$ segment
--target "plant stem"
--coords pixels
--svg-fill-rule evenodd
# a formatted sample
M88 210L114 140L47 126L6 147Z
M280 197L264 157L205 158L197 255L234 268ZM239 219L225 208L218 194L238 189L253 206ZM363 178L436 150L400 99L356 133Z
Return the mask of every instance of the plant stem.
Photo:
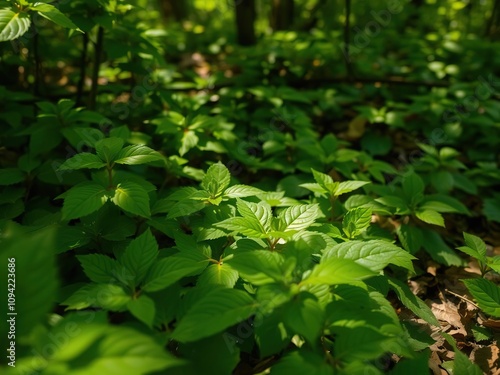
M89 39L87 33L82 34L83 43L82 50L80 60L80 76L77 87L76 105L79 106L83 103L80 102L82 101L83 91L85 81L86 71L86 64L87 60L88 46Z
M108 189L112 189L113 187L113 183L112 170L112 166L108 166L107 169L108 174L108 178L109 184Z
M347 73L349 80L353 80L354 77L352 69L350 53L350 24L351 4L351 0L345 0L345 9L346 17L345 21L344 30L345 60Z
M92 83L89 100L89 109L95 110L97 93L99 73L101 61L101 57L103 49L104 32L104 28L101 26L99 26L98 31L94 57L94 69L92 73Z

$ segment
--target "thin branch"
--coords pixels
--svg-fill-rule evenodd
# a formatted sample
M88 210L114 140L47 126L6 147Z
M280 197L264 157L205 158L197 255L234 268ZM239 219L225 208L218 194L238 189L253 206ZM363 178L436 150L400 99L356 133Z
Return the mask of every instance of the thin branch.
M80 75L79 80L77 86L77 90L76 105L81 106L82 99L86 73L87 56L89 39L87 33L82 34L83 43L82 50L80 60Z
M99 25L96 45L95 47L94 64L92 76L92 83L89 100L89 106L88 104L89 109L94 110L96 105L96 100L97 94L99 73L103 48L104 32L104 28Z

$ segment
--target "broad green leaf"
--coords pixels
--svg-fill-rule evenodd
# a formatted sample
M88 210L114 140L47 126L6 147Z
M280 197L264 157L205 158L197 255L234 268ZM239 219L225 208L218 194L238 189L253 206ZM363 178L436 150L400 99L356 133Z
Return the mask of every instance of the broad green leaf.
M24 181L26 177L24 173L20 170L16 168L6 168L4 169L0 169L0 186L4 186L11 185Z
M224 197L227 198L239 198L259 195L264 193L263 191L257 188L251 186L245 185L240 185L234 185L227 188L224 192Z
M372 216L372 212L371 208L367 207L359 207L348 211L344 216L342 224L344 233L346 234L348 238L353 238L357 236L367 229L370 225Z
M73 22L56 8L52 5L44 3L38 2L31 6L30 5L30 9L37 11L40 15L61 26L65 28L81 31Z
M284 325L281 310L278 310L270 315L266 315L265 319L261 319L260 324L256 324L254 327L255 340L259 348L259 353L262 358L267 357L273 354L281 352L289 343L292 335L288 333Z
M77 257L83 268L84 272L91 281L98 283L112 283L115 279L114 273L117 268L117 262L113 259L108 256L101 254L89 254L87 255L81 255Z
M5 41L13 40L18 38L27 32L31 24L30 15L26 12L22 12L16 13L9 9L0 9L0 42Z
M430 210L418 210L415 214L417 218L427 223L437 225L443 227L445 227L444 219L442 215L436 211Z
M475 279L466 279L462 280L466 286L469 291L475 299L482 310L486 313L495 317L500 317L500 287L495 284L491 281L486 279L480 278Z
M263 238L267 237L266 231L264 229L261 223L257 219L253 219L240 217L234 217L225 220L221 222L214 224L217 227L243 234L248 237Z
M401 224L397 229L397 234L400 242L403 248L412 254L414 254L418 252L422 246L423 238L421 230L417 227L413 225L405 224Z
M313 169L311 169L314 178L316 182L319 186L324 192L328 192L332 195L338 186L338 182L334 182L331 176L328 175L317 171Z
M371 183L372 182L366 181L361 181L352 180L348 181L340 182L334 193L335 196L339 196L343 194L351 192L360 188L361 187Z
M214 198L220 196L226 189L229 185L230 181L230 175L229 171L223 164L219 162L210 166L205 175L201 183L201 187L205 190L209 192Z
M482 239L478 237L464 232L463 234L465 242L467 246L458 247L457 249L483 262L486 262L486 246Z
M294 298L285 308L284 323L289 327L292 332L302 336L312 345L314 345L319 337L324 321L324 313L323 309L317 300L311 294L303 292Z
M272 214L271 207L267 203L261 202L258 204L237 199L237 207L238 211L245 219L256 220L261 223L264 232L268 232L271 228Z
M403 189L406 199L410 204L414 204L418 203L423 200L425 186L421 178L414 172L403 175L403 180L402 185Z
M85 181L73 187L66 192L62 209L62 216L63 220L69 220L79 218L88 215L102 207L108 199L107 191L100 184L89 181Z
M181 146L179 149L179 154L180 156L184 156L190 149L194 148L198 144L199 140L198 136L196 134L193 130L189 130L182 133Z
M190 199L186 199L176 203L172 206L168 212L167 218L172 219L184 216L188 216L205 208L206 203L201 201L195 201Z
M97 169L106 166L102 159L97 155L89 153L79 153L64 162L58 169L61 170L70 170L85 169L83 168L90 169Z
M184 362L168 353L151 335L142 333L132 328L123 326L113 326L100 323L85 324L81 323L73 323L80 329L76 335L66 334L66 344L61 346L57 345L57 349L51 358L46 358L44 371L48 374L62 374L81 375L96 374L117 375L131 374L138 375L146 375L184 364ZM69 327L73 325L62 321L63 326ZM57 334L52 337L59 337Z
M156 161L163 160L164 158L161 154L148 147L144 145L132 145L124 148L120 151L116 157L115 163L120 164L135 165L139 164L143 164Z
M484 207L483 208L483 212L487 219L491 221L494 221L500 223L500 199L498 198L486 198L483 202Z
M149 292L159 291L166 288L186 276L200 274L206 267L209 261L197 261L182 254L176 254L176 255L164 258L153 264L146 277L143 284L142 289Z
M129 284L133 288L142 283L148 271L159 254L158 245L155 238L152 234L149 227L144 233L129 243L123 254L119 259L120 263L130 272L132 277Z
M315 183L304 183L299 185L301 187L311 191L314 193L320 194L321 195L327 193L328 191L321 187L319 184Z
M418 316L423 319L430 324L435 326L439 326L439 322L434 315L429 307L419 298L412 293L408 286L395 279L389 279L389 283L391 287L398 296L401 302L414 313Z
M190 365L194 368L194 372L185 372L179 375L189 374L194 375L198 374L209 375L231 375L240 361L240 349L239 347L245 339L226 332L225 333L216 335L191 343L179 345L179 353L185 358L190 361ZM214 358L220 358L220 360L214 360Z
M360 241L350 241L339 244L326 251L323 256L322 261L332 258L350 259L355 261L359 264L375 272L379 272L389 264L391 264L402 267L414 272L412 261L415 257L399 247L386 241L380 240L371 240L366 242Z
M79 289L63 302L60 304L67 306L66 310L78 310L85 309L89 307L98 307L113 311L124 311L131 298L120 285L109 283L92 283L86 285Z
M111 165L122 148L124 143L123 139L115 137L111 137L109 138L105 138L100 140L95 143L96 152L100 159Z
M430 208L436 211L445 213L448 212L453 212L460 213L466 215L470 215L470 211L468 209L463 203L456 199L448 195L440 194L430 194L432 195L427 195L420 205L420 208L425 207L429 204ZM434 208L431 207L434 206Z
M258 305L247 293L241 290L224 288L216 288L209 291L191 307L181 319L171 337L180 342L192 342L205 338L222 331L227 328L250 317L257 309Z
M446 244L439 234L434 231L425 228L421 228L424 239L422 246L431 256L435 260L439 263L449 266L461 266L465 264L463 260Z
M218 264L213 264L207 267L198 278L197 283L199 285L221 285L229 288L233 288L237 281L239 277L238 272L234 269L227 263L222 263Z
M344 363L348 363L355 360L361 360L365 361L379 357L386 351L385 343L392 339L373 328L368 326L347 327L337 326L331 327L332 332L335 336L335 357L340 361Z
M128 302L127 307L130 312L138 319L144 323L151 328L153 325L156 310L154 301L149 297L143 294L136 299L132 299Z
M315 375L332 375L336 374L332 366L325 362L325 358L317 353L304 350L294 351L286 355L276 364L271 367L271 375L296 375L300 374Z
M324 284L333 285L338 284L351 283L365 279L376 275L376 273L364 266L355 262L354 260L348 259L341 259L333 257L326 258L328 259L323 259L319 265L316 265L307 278L300 283L305 285L310 284Z
M318 204L311 204L307 205L297 205L289 207L280 212L278 219L278 226L277 230L283 232L295 231L297 232L305 229L315 222L315 221L320 215L320 209Z
M49 314L53 309L55 303L57 290L59 282L55 259L55 243L56 227L48 227L23 233L13 226L9 225L2 228L0 240L0 255L1 259L0 276L2 281L0 288L3 301L0 308L2 315L0 322L0 331L7 338L8 326L7 319L14 317L16 322L16 340L26 336L40 323L46 323ZM15 290L11 292L15 293L15 304L8 304L8 292L14 282ZM11 272L16 276L14 281L11 276L8 282L8 276ZM18 315L7 315L14 312Z
M147 192L139 185L134 182L125 181L117 185L113 198L111 198L112 202L127 212L147 218L150 217L149 196Z
M408 212L409 209L407 203L401 198L397 196L386 196L379 198L375 199L375 201L384 205L388 207L396 208L396 213L398 214L402 214Z
M280 254L266 250L253 250L255 251L236 252L233 258L227 261L231 267L238 271L242 278L247 280L254 285L263 285L271 283L283 281L284 279L284 272L282 268L285 259Z

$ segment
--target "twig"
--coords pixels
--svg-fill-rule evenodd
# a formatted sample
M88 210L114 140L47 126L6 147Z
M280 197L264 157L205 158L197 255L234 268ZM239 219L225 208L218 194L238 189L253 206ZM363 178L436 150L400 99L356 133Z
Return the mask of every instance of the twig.
M455 296L471 304L477 308L480 309L480 307L476 304L468 299L458 294L447 289L445 289L445 293L446 292Z
M93 110L95 109L97 93L99 73L101 61L101 57L103 48L104 30L103 26L99 26L98 31L97 39L95 48L94 65L94 69L92 75L92 83L89 100L89 106L88 104L89 109Z

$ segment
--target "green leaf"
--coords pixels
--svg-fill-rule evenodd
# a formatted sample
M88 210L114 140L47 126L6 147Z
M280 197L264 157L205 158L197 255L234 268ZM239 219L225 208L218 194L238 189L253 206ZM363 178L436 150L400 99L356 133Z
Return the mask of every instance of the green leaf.
M335 342L335 357L339 360L345 363L348 363L355 360L361 360L365 361L376 358L383 354L386 351L384 343L385 343L392 338L384 335L372 327L366 326L349 327L335 326L331 328L336 337Z
M496 285L489 280L481 278L475 279L467 279L461 280L466 286L469 291L475 299L482 310L486 313L495 317L500 317L500 287Z
M312 345L314 346L321 333L324 321L324 312L320 304L310 293L302 292L287 305L284 314L284 322L293 332L302 336Z
M115 137L111 137L109 138L105 138L100 140L95 143L96 152L99 157L104 161L110 165L111 165L122 148L124 143L123 139Z
M425 222L431 224L437 225L443 227L445 227L444 219L442 215L436 211L431 210L427 210L421 211L420 210L415 213L416 217Z
M423 319L430 324L435 326L439 326L439 322L434 315L429 307L419 298L412 293L408 286L395 279L389 279L389 283L391 287L398 296L401 302L414 313L418 316Z
M352 241L346 242L336 245L324 253L322 260L326 260L332 258L350 259L355 261L359 264L375 272L379 272L389 264L393 264L407 269L414 272L412 261L415 257L399 247L386 241L380 240L371 240L366 242L360 241Z
M237 201L237 208L239 213L246 219L253 221L257 221L261 224L263 233L267 233L271 228L272 214L271 207L267 203L263 202L257 203L247 202L238 198Z
M24 181L26 177L24 173L20 170L16 168L6 168L4 169L0 169L0 186L4 186L11 185Z
M183 254L178 254L165 258L164 258L153 264L146 277L143 284L142 289L148 292L158 291L166 288L186 276L199 274L206 268L208 261L198 261Z
M237 252L232 259L228 261L232 268L238 271L242 278L243 278L255 285L263 285L271 283L283 281L284 279L284 272L282 268L284 261L283 257L279 254L275 252L271 252L267 250L253 250L255 251Z
M313 169L311 169L314 178L317 183L317 184L321 190L316 191L318 192L322 191L326 192L328 192L332 195L338 186L338 182L334 182L331 176L328 175L317 171ZM310 189L310 190L314 192L314 190Z
M155 238L152 234L150 229L148 228L144 233L129 243L123 254L119 259L120 263L127 268L127 269L131 274L131 279L129 285L133 288L142 283L148 271L159 254L158 245Z
M352 283L376 275L376 273L364 266L357 263L353 260L349 259L342 259L331 257L330 258L322 260L320 264L316 265L308 277L300 283L303 284L324 284L331 285L348 283Z
M0 321L0 330L6 339L9 326L7 320L12 317L7 313L15 313L16 329L15 334L17 339L28 335L37 324L47 321L48 315L53 309L59 282L55 259L55 243L56 227L51 227L25 232L19 230L13 226L9 225L2 228L2 234L0 238L0 255L1 259L0 276L2 281L0 285L1 295L3 302L0 308L3 317ZM15 305L8 305L8 292L14 282ZM15 274L15 280L10 276L8 282L8 277L11 273Z
M64 327L78 326L77 334L69 334L65 331L61 332L66 341L64 345L54 345L57 349L52 357L44 360L44 372L52 374L60 374L65 373L73 375L104 374L109 375L122 375L126 374L143 375L160 372L172 367L178 366L184 363L167 352L152 336L138 331L132 328L123 326L112 326L100 323L86 324L82 322L68 322L64 319L59 323ZM61 337L57 333L51 337Z
M320 216L320 209L318 204L311 204L307 205L297 205L289 207L285 209L280 213L278 217L278 221L277 230L282 232L286 232L295 231L297 232L307 228L314 223L316 219Z
M143 294L136 299L132 299L128 302L127 307L130 312L138 319L144 323L149 327L152 328L156 312L155 305L154 301L149 297Z
M210 290L192 306L182 318L172 334L171 338L180 342L193 342L205 338L222 331L227 328L250 317L257 309L257 303L245 292L241 290L224 288L216 288Z
M234 217L225 220L221 222L214 224L217 227L243 234L248 237L263 238L267 237L266 231L265 231L260 222L256 219L252 219L240 217Z
M131 298L120 285L109 283L92 283L86 285L79 289L63 302L60 304L68 306L65 310L70 310L74 309L79 310L91 307L98 307L112 311L124 311Z
M500 199L498 198L486 198L488 199L484 199L483 203L484 207L483 208L483 212L487 219L491 221L494 221L500 223Z
M120 164L134 165L143 164L156 161L163 160L164 158L161 154L148 147L144 145L132 145L124 148L120 151L116 157L115 163Z
M219 264L213 264L207 267L202 273L199 277L197 281L197 285L221 285L229 288L233 288L237 281L239 277L238 272L234 269L227 263L221 263Z
M189 359L190 365L194 368L194 372L187 372L181 374L186 374L197 375L195 374L212 375L231 375L240 361L240 350L237 344L243 340L229 333L215 335L192 343L183 344L179 346L179 351L183 358ZM220 360L214 360L214 358L220 358Z
M127 212L147 218L150 217L149 196L147 192L139 185L133 182L126 181L121 183L117 186L113 197L111 198L112 202Z
M63 220L69 220L79 218L88 215L102 207L108 199L107 191L99 184L94 182L86 181L73 187L65 193L65 197L62 210L62 216Z
M463 234L465 242L467 246L458 247L457 249L483 262L486 262L486 246L482 239L478 237L464 232Z
M36 3L30 6L30 9L37 11L40 15L61 26L65 28L81 31L73 22L56 8L52 5L44 3Z
M344 216L342 224L344 233L346 234L348 238L353 238L357 236L367 229L370 225L372 216L372 212L371 208L367 207L359 207L348 211Z
M400 242L405 250L406 250L412 254L414 254L418 252L422 246L423 242L423 238L421 230L417 227L413 225L405 224L401 224L397 229L397 234Z
M299 374L316 375L334 375L335 373L333 367L326 363L324 357L316 353L303 350L290 352L280 360L277 364L272 366L271 371L271 375L295 375Z
M219 162L210 166L201 183L201 187L212 195L212 197L217 197L221 195L229 185L230 181L230 175L229 171L223 164Z
M407 201L411 204L415 204L423 200L425 186L423 180L415 172L411 172L404 175L402 185L405 196Z
M263 191L257 188L251 186L243 185L234 185L232 186L227 188L224 192L224 197L227 198L239 198L253 196L258 195L264 193Z
M352 180L348 181L340 182L338 186L335 191L334 196L339 196L343 194L351 192L360 188L361 187L371 183L371 182L367 181L363 181Z
M470 215L470 212L465 205L458 200L448 195L440 194L433 194L431 195L427 195L424 200L420 203L419 208L422 209L432 209L439 212L448 213L446 212L455 213L460 213L466 215Z
M9 9L0 9L0 42L5 41L13 40L18 38L27 32L31 24L30 15L26 12L16 13Z
M420 228L424 239L422 246L431 256L435 260L439 263L448 266L462 266L464 262L444 241L439 234L434 231L424 228Z
M100 254L91 254L87 255L81 255L77 257L83 268L84 272L91 281L98 283L112 283L115 279L114 271L116 273L117 266L117 262L113 259L108 256Z
M90 169L97 169L106 166L106 163L103 162L99 156L94 154L88 153L79 153L64 162L58 169L61 170L70 170L85 169L83 168Z

